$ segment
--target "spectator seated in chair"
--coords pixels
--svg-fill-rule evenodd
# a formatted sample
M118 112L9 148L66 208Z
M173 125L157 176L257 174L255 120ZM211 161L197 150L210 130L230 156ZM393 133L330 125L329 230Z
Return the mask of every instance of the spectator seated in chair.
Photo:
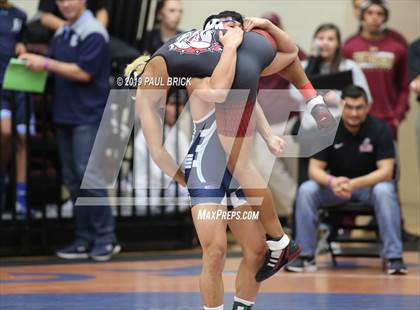
M386 263L388 274L407 274L407 269L403 261L403 253L400 223L400 210L393 178L395 158L395 151L391 131L385 122L368 115L370 107L368 103L366 92L360 87L351 85L343 90L341 105L343 110L342 117L335 139L332 145L315 155L310 160L308 173L310 180L305 182L299 187L296 202L296 240L303 248L301 256L292 263L286 266L286 270L294 272L312 271L316 270L315 258L317 231L319 219L318 210L325 206L331 206L350 201L366 202L372 204L376 217L382 244L382 256Z

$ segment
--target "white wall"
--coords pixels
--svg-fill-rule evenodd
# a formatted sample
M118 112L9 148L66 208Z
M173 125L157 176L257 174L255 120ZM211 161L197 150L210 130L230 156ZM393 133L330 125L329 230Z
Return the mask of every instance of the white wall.
M38 0L9 0L12 4L25 11L28 15L28 17L29 19L33 17L37 11L38 5Z
M344 39L356 31L358 23L355 18L351 0L235 0L183 0L184 6L184 17L181 26L182 29L187 30L194 28L201 27L203 22L208 15L219 12L223 10L234 10L239 12L246 16L259 16L266 12L271 11L278 13L282 18L285 29L302 48L308 49L313 32L318 25L325 22L332 22L338 25L342 32ZM403 33L410 42L420 35L420 0L390 0L391 13L389 25Z

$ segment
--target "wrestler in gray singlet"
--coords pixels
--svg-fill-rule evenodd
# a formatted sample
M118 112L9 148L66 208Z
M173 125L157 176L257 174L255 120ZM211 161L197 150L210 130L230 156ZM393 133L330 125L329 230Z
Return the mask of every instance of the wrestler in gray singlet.
M226 167L226 156L221 144L217 133L215 111L211 110L206 116L199 120L194 122L194 126L192 140L185 162L185 176L187 181L187 185L191 200L193 206L199 204L220 204L225 205L229 202L233 207L237 207L246 203L245 196L237 181L234 179Z

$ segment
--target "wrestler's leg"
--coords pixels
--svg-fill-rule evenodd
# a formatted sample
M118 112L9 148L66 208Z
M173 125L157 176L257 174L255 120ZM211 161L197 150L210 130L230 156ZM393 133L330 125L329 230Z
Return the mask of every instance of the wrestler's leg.
M275 238L279 238L283 236L284 232L280 223L274 204L273 197L271 191L268 187L268 183L260 174L257 170L251 159L251 155L253 142L253 136L235 138L219 134L219 138L223 147L223 148L228 156L228 167L231 172L233 172L233 177L238 181L245 193L246 197L251 198L262 198L262 202L260 206L255 206L255 210L260 210L260 220L263 225L265 230L268 235Z
M204 305L207 307L217 307L223 305L224 289L222 277L225 262L225 258L227 246L226 231L227 224L226 220L220 219L200 219L198 214L217 212L217 210L226 211L226 207L221 205L197 205L192 208L192 215L196 231L202 248L203 254L202 259L203 263L202 272L200 276L200 290Z
M163 134L162 115L160 115L160 109L165 107L169 86L167 82L169 76L165 62L162 57L158 56L152 58L147 64L142 73L142 81L138 87L136 97L136 111L139 116L144 136L151 156L154 161L165 174L173 179L181 185L185 185L184 176L178 165L167 151L164 145ZM152 82L155 78L161 78L158 83Z
M304 98L310 112L312 116L315 120L319 128L324 135L330 135L335 134L338 124L326 105L322 96L317 95L317 91L313 87L308 78L298 58L296 58L290 65L278 73L282 77L284 78L296 87L300 91Z
M234 219L227 222L236 240L242 248L243 256L238 271L236 279L236 285L235 296L247 301L254 302L259 289L260 285L255 279L255 275L263 262L267 247L265 240L264 230L258 219L251 220L241 219ZM236 211L240 211L241 213L254 211L252 207L248 205L244 205L234 209Z
M305 73L303 68L298 58L296 58L295 61L278 73L279 75L288 81L292 84L298 89L299 89L306 84L309 83L309 79Z

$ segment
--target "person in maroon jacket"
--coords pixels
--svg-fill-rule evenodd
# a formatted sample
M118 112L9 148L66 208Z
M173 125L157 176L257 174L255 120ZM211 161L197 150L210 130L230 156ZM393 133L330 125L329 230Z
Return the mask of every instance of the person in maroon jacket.
M342 49L344 57L352 59L360 65L367 79L373 98L373 104L370 113L374 116L385 121L391 126L395 140L397 137L398 126L405 117L408 110L409 82L407 49L407 45L405 45L391 33L386 30L386 25L389 15L389 10L385 1L381 0L367 0L361 3L360 19L361 17L361 32L353 36L347 40Z

